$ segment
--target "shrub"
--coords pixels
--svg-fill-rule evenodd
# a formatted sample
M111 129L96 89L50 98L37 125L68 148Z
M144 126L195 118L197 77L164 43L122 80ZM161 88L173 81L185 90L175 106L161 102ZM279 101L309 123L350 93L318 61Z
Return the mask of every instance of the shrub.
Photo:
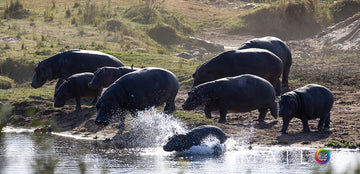
M181 37L177 35L176 29L175 29L171 26L164 24L157 24L156 26L150 29L148 33L150 37L159 43L165 45L170 45L178 43L181 39Z
M5 76L0 76L0 89L9 89L13 87L14 85L14 80L11 79Z
M244 16L239 16L240 24L246 24L241 27L232 26L232 28L237 30L230 30L230 32L235 33L243 33L255 35L259 36L272 35L279 37L283 39L302 39L313 35L321 31L321 26L316 20L314 10L315 6L310 3L299 2L299 3L291 2L286 4L277 6L264 7L257 10Z
M15 2L11 0L10 5L5 7L4 15L4 19L14 18L15 19L20 19L25 18L30 14L29 10L25 9L24 8L22 4L21 4L19 0L16 0Z
M157 10L153 8L149 8L149 6L143 5L141 6L135 6L131 7L124 12L124 16L134 22L137 22L143 24L152 24L158 21L159 21L160 16L158 11Z
M346 19L347 18L352 16L360 11L360 1L356 0L342 0L330 6L330 13L336 23Z

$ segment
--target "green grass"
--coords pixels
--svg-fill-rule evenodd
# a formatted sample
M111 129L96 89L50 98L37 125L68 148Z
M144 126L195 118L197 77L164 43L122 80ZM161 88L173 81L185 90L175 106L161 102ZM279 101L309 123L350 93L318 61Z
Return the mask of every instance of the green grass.
M180 111L175 111L173 114L175 117L183 121L186 125L197 126L201 125L214 123L214 121L210 119L205 118L203 115L197 114L193 114L188 112Z

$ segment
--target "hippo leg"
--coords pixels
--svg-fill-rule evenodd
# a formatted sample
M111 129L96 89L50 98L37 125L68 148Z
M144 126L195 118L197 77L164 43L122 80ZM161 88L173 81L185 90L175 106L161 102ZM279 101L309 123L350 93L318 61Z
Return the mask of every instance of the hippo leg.
M276 119L277 119L278 113L277 103L275 102L273 102L272 106L270 108L271 115Z
M225 124L226 122L226 120L227 110L223 108L220 108L219 113L220 111L220 118L219 123L221 123Z
M81 110L81 98L80 97L76 97L76 110Z
M301 120L303 124L303 132L310 132L310 129L308 124L308 120L306 119L301 119Z
M91 104L94 105L97 103L98 97L97 95L95 98L94 96L93 102L92 100Z
M281 81L282 85L282 92L284 93L288 91L289 91L288 80L288 78L290 70L291 62L290 65L285 65L283 70L282 79L282 83Z
M281 130L279 131L285 133L286 133L286 131L289 125L289 123L291 119L292 118L284 117L283 118L283 126Z
M255 121L263 122L264 120L268 109L266 108L261 108L257 110L259 111L259 118Z
M174 100L176 99L172 98L170 99L166 102L166 104L164 108L164 112L168 114L173 113L175 110L175 102Z
M209 106L205 106L205 110L204 108L206 118L211 119L212 118L211 114L211 110Z
M319 131L325 130L324 129L324 123L326 118L321 118L318 123L318 126L317 127Z
M324 128L325 130L329 130L330 126L330 111L327 115L327 117L325 119L325 124Z

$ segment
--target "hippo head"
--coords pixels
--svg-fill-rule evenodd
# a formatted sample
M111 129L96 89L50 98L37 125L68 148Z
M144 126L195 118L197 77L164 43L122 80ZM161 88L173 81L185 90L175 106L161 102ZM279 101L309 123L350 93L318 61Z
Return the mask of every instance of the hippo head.
M280 117L291 117L296 113L298 106L297 96L296 94L292 92L289 92L282 95L279 103L280 105L280 109L279 113Z
M46 62L39 62L36 66L34 70L35 72L33 76L32 83L31 81L31 86L34 88L38 88L45 84L45 83L48 79L50 80L52 76L52 72L50 67L48 66Z
M104 77L106 76L105 71L105 69L103 68L99 68L98 70L94 72L94 76L90 82L89 82L88 86L93 89L98 89L102 87L102 84L103 86L105 82L104 81Z
M202 87L196 86L198 87L194 87L189 93L188 91L188 97L184 104L182 106L184 110L192 110L196 108L198 106L203 104L204 100L204 95L202 91L203 91Z
M97 115L95 120L95 124L100 125L108 125L112 116L116 113L118 106L116 106L116 102L112 100L108 100L101 97L98 101L96 105L97 111Z
M68 84L68 82L66 78L64 82L59 88L59 89L56 90L54 96L54 107L63 107L65 105L66 101L70 99L71 97L71 95L68 89L69 89L66 84Z
M180 134L179 135L175 135L169 138L167 143L163 147L164 151L181 151L186 149L186 141L187 143L186 135Z

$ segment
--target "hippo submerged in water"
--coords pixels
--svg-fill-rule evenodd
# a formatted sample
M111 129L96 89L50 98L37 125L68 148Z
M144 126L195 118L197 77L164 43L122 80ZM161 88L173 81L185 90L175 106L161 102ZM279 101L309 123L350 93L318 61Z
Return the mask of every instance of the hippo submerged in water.
M225 142L227 138L224 132L219 128L215 126L207 125L203 125L193 129L187 133L185 134L178 134L173 136L169 138L168 142L162 148L166 151L182 151L190 148L193 146L200 145L205 138L211 135L215 137L219 140L221 144Z
M228 111L239 112L247 112L258 109L260 113L258 120L263 121L269 107L272 115L277 119L277 105L275 101L275 92L273 86L269 82L264 79L254 75L247 74L238 76L224 78L202 84L195 87L188 93L188 97L183 106L183 110L191 110L200 105L205 105L205 114L207 118L211 118L211 111L219 110L220 114L220 118L219 123L226 123L226 116Z
M120 129L124 127L125 116L123 111L129 111L134 114L136 111L145 109L154 106L159 106L165 103L164 112L170 113L175 110L175 100L179 87L178 80L174 74L167 70L159 68L146 68L129 73L123 76L113 83L103 94L99 99L96 105L97 109L97 116L95 122L97 124L108 124L113 114L120 113L120 121L119 125Z
M197 69L193 76L194 80L193 87L206 82L226 77L231 77L240 75L245 74L253 74L261 77L267 80L272 84L275 89L277 95L280 95L281 89L280 81L279 79L281 75L282 71L282 60L268 50L262 49L250 48L252 49L236 50L228 51L220 54L206 62Z
M281 59L283 63L282 82L282 86L287 89L288 89L288 78L290 70L290 68L292 64L292 57L291 52L289 48L283 41L278 38L269 36L266 37L258 38L257 38L249 40L244 43L238 48L239 50L243 49L254 48L259 48L268 50L276 55Z
M331 91L325 87L320 85L310 84L305 86L284 94L281 96L280 105L280 109L279 113L280 117L283 117L283 126L280 132L286 133L290 120L294 117L301 119L303 126L303 132L310 132L308 121L313 119L320 118L318 125L318 130L329 129L330 125L330 111L332 107L334 101L334 97Z
M81 103L80 101L82 97L94 97L92 104L95 104L97 100L98 96L100 96L103 88L101 87L96 89L92 89L88 87L88 84L93 77L94 77L93 73L79 73L73 75L66 79L64 81L56 91L54 97L54 107L63 107L68 100L72 98L76 98L76 109L81 109Z
M97 68L108 66L117 67L124 66L122 62L113 56L100 52L96 51L82 50L70 50L55 55L48 58L38 63L35 68L35 73L32 80L31 86L35 88L40 88L47 80L60 79L56 85L56 89L60 86L64 79L72 75L77 73L88 72L93 72L97 70Z
M105 88L109 86L119 78L128 73L135 71L140 70L139 68L128 67L122 66L124 67L103 67L94 72L94 78L90 81L89 86L89 87L94 88L98 88L102 87Z

